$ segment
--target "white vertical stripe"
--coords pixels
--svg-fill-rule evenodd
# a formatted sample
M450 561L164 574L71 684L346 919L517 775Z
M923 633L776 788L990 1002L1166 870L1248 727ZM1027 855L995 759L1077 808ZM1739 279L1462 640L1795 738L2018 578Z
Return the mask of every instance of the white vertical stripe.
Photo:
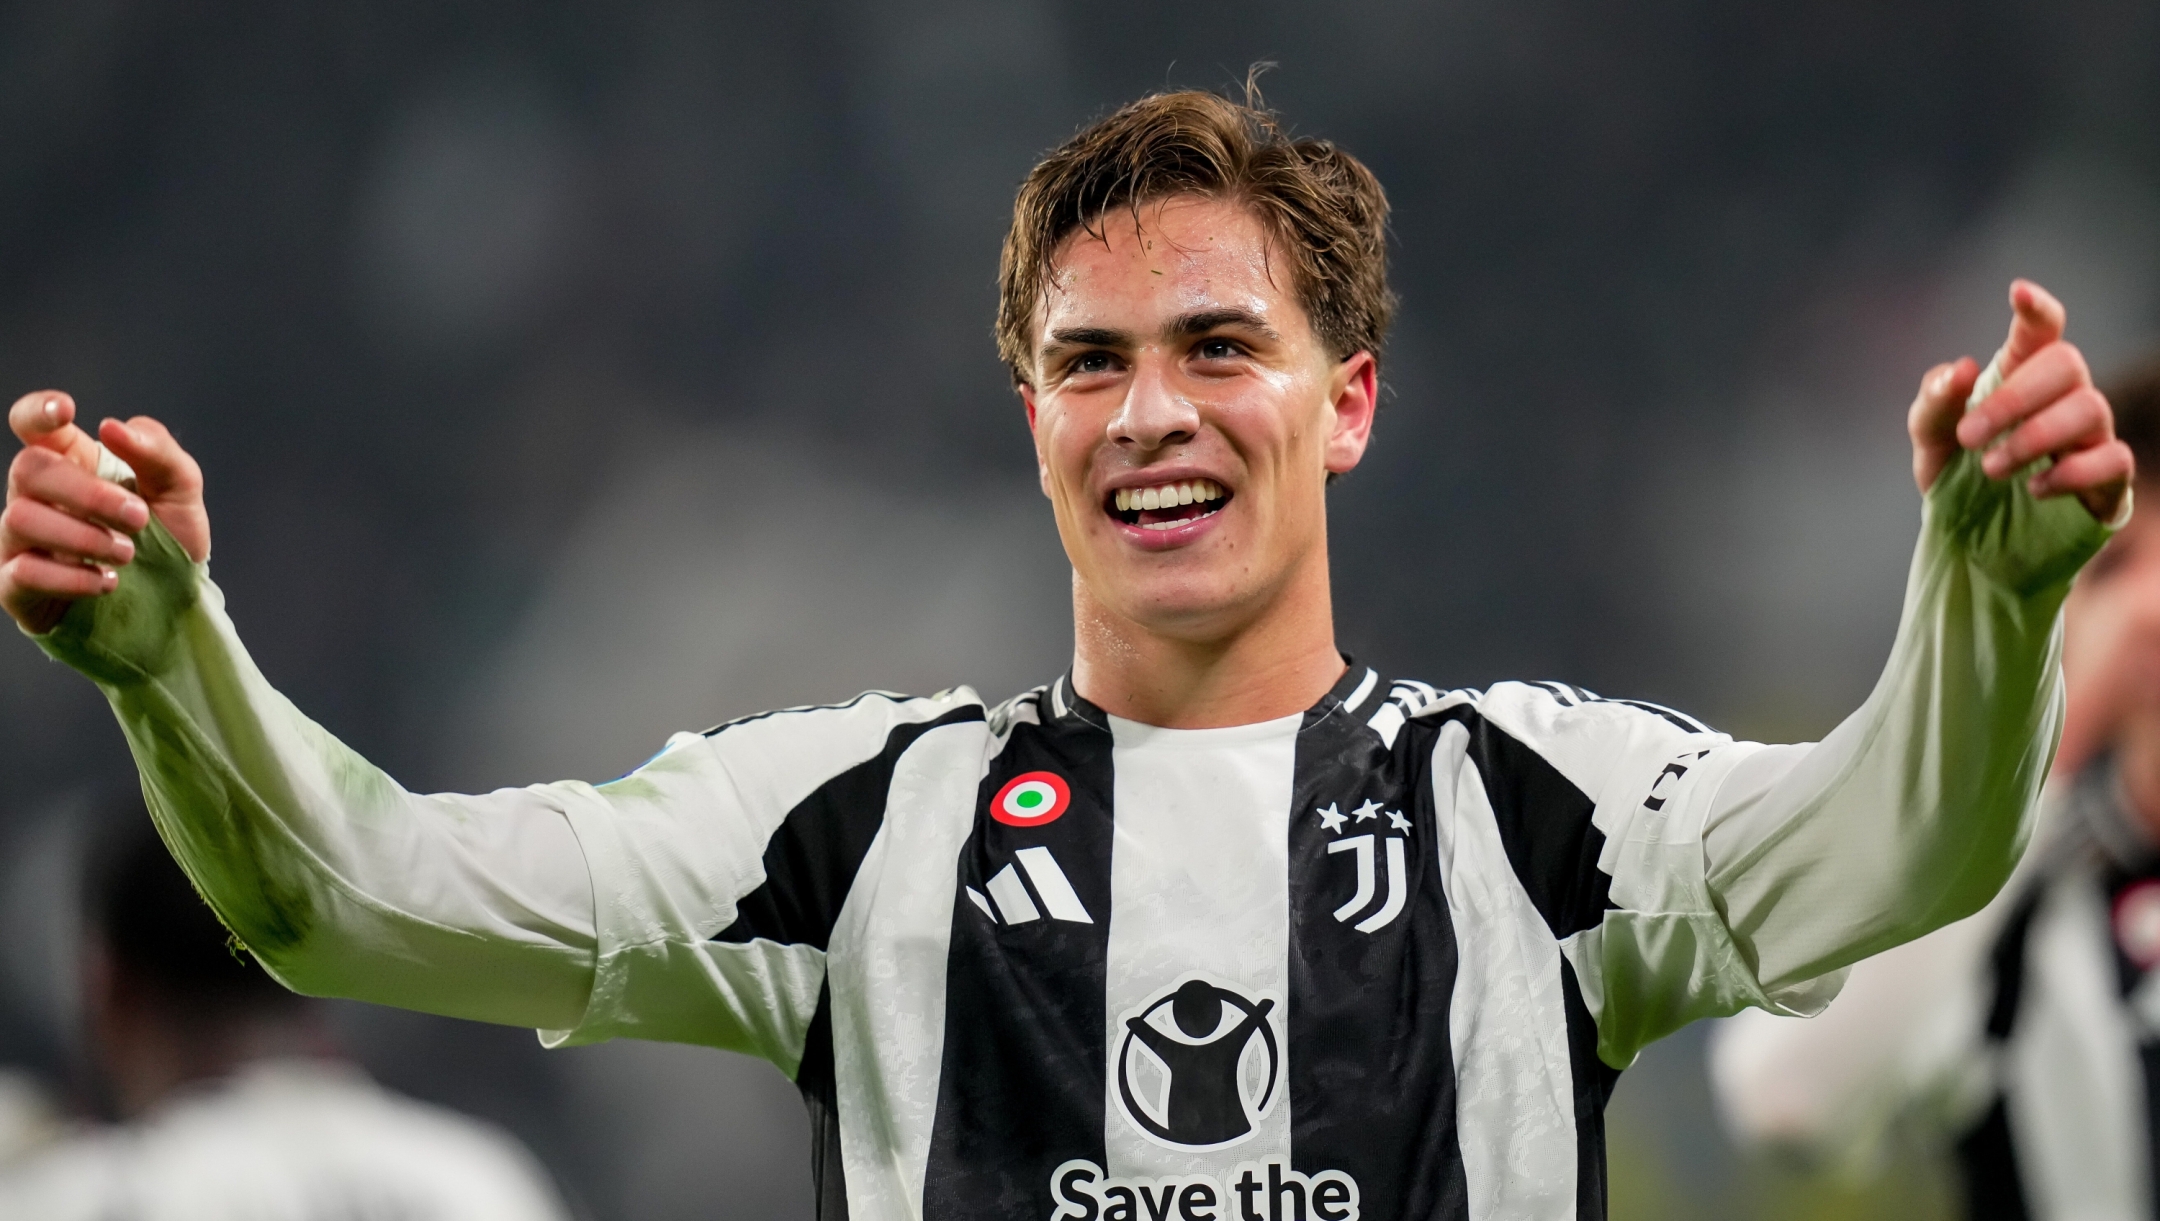
M1453 925L1459 961L1449 1020L1456 1075L1457 1133L1465 1169L1469 1221L1567 1221L1575 1216L1577 1148L1559 947L1511 868L1481 778L1466 756L1467 730L1451 721L1439 734L1432 762L1440 871Z
M2005 1097L2029 1201L2035 1216L2079 1221L2152 1216L2150 1171L2137 1036L2118 997L2109 914L2092 877L2079 872L2055 883L2037 914L2026 945L2028 975L2005 1066Z
M1049 849L1041 846L1019 849L1016 855L1052 918L1069 922L1093 923L1092 919Z
M985 740L981 723L963 723L928 730L900 757L889 790L885 817L835 923L828 960L842 1153L851 1215L863 1218L919 1218L935 1111L944 1037L948 953L956 893L954 864L971 828Z
M1225 1148L1197 1153L1156 1143L1120 1114L1115 1060L1126 1032L1124 1018L1195 974L1253 1000L1272 999L1277 1045L1287 1061L1288 931L1289 916L1287 850L1296 735L1302 716L1295 715L1254 725L1208 730L1161 730L1112 717L1115 819L1111 877L1113 910L1106 953L1107 1042L1112 1064L1106 1085L1106 1153L1110 1175L1212 1174L1227 1182L1237 1162L1290 1156L1290 1103L1286 1087L1288 1063L1278 1065L1274 1097L1250 1136Z

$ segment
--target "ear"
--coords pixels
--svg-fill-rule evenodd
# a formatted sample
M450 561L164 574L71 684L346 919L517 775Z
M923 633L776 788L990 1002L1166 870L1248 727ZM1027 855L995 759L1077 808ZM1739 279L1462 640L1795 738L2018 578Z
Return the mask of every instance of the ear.
M1050 495L1048 466L1043 456L1042 439L1038 427L1038 409L1035 389L1030 383L1020 382L1016 388L1023 402L1029 430L1035 445L1038 467L1038 483L1046 497Z
M1371 352L1361 350L1340 362L1334 369L1329 385L1329 403L1332 411L1331 430L1326 446L1325 465L1329 474L1344 474L1358 466L1368 445L1377 404L1377 362Z

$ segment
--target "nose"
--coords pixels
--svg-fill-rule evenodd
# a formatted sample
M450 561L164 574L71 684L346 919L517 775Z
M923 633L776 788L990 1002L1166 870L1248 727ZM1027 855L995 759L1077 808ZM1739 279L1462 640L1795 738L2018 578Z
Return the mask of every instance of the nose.
M1116 445L1149 452L1193 440L1199 428L1199 412L1191 400L1175 391L1158 370L1150 370L1144 361L1128 384L1128 393L1108 423L1109 440Z

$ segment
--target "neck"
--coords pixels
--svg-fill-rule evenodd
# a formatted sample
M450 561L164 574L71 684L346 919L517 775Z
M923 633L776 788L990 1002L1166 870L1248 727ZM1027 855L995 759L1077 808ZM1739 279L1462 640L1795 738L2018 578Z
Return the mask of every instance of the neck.
M106 1033L102 1055L121 1115L131 1117L143 1114L186 1086L228 1078L254 1063L274 1059L335 1059L335 1045L328 1032L309 1016L281 1014L271 1016L233 1018L213 1023L185 1020L159 1020L163 1015L152 1014L145 1020L116 1022Z
M1211 728L1256 723L1304 711L1318 701L1341 676L1346 666L1335 646L1328 576L1324 554L1272 600L1265 611L1230 631L1186 636L1151 628L1104 605L1077 579L1074 584L1075 634L1074 686L1081 695L1114 716L1166 728Z

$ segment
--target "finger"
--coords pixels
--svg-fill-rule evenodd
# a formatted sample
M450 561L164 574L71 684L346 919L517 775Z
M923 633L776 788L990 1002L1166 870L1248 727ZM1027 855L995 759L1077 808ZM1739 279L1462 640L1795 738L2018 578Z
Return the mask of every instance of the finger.
M203 498L203 476L199 465L160 422L140 415L125 422L104 420L99 431L111 451L134 470L136 488L150 503L156 516L192 561L200 563L209 559L211 540L210 522Z
M132 540L117 531L81 520L35 500L23 498L12 501L0 515L0 556L9 557L28 551L42 552L62 560L92 562L105 567L124 566L134 558L135 549Z
M21 397L10 407L9 428L25 445L36 446L70 454L89 444L89 436L75 424L76 406L71 396L59 391L40 391Z
M2041 409L2003 437L2001 443L1989 448L1982 456L1982 469L1992 478L2004 478L2036 459L2047 456L2065 457L2070 451L2086 449L2112 439L2110 412L2105 398L2090 386L2077 389Z
M200 468L160 422L148 416L138 416L124 422L108 418L99 425L99 439L135 471L138 489L147 497L158 499L174 496L199 495L202 483Z
M1922 443L1956 445L1955 430L1965 402L1978 375L1978 364L1970 357L1961 357L1955 361L1935 366L1925 374L1909 414L1908 427L1913 440Z
M2066 322L2066 310L2056 298L2039 285L2021 278L2012 282L2009 296L2014 313L2008 337L2004 346L2005 373L2010 373L2039 351L2062 337Z
M117 575L114 571L61 562L34 552L16 556L0 565L0 589L11 589L54 598L73 599L95 596L110 592L117 586Z
M1990 396L1963 416L1957 426L1957 440L1968 449L1980 449L1993 442L2002 432L2075 389L2091 385L2089 370L2076 346L2056 341L2037 351L2006 378Z
M1908 430L1914 446L1914 473L1917 484L1924 494L1943 468L1960 452L1955 428L1978 375L1978 365L1969 356L1933 367L1924 376L1908 415Z
M9 474L9 500L34 499L75 517L131 533L142 529L149 520L149 507L141 497L88 471L45 449L27 448L19 452L11 464Z
M2135 463L2128 445L2118 439L2102 445L2082 450L2061 459L2046 470L2036 474L2027 486L2035 499L2067 494L2077 494L2098 520L2112 520L2120 503L2120 495L2128 486L2135 472Z

